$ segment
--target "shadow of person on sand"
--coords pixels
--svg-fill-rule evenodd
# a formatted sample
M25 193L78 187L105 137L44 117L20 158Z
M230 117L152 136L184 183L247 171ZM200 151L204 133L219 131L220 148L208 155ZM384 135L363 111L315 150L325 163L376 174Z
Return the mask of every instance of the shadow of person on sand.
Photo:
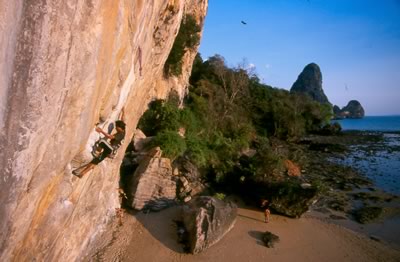
M256 243L259 245L265 246L262 240L264 232L252 230L248 232L249 236L250 236L255 239L256 239Z
M180 206L176 205L160 211L156 212L136 212L133 214L136 218L151 235L166 247L175 252L184 254L183 245L178 243L178 237L176 220L180 220Z

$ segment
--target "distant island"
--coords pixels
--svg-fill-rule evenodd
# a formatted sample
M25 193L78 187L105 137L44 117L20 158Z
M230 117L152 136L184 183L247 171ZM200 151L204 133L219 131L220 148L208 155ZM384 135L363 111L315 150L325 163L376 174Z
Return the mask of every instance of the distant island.
M290 92L305 95L309 97L313 100L322 104L327 104L330 106L332 106L324 92L322 86L322 74L319 66L315 63L309 63L303 70L300 74L295 82L292 86ZM341 109L336 105L333 106L333 119L357 119L362 118L366 115L364 109L359 101L355 100L350 100L346 106Z
M357 119L362 118L365 116L365 112L363 107L362 106L359 101L355 100L350 100L347 105L341 109L336 105L333 107L334 119Z

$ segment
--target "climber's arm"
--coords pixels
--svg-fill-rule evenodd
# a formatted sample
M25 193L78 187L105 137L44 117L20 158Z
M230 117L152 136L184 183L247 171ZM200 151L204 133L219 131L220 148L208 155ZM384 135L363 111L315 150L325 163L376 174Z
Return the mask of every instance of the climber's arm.
M97 126L95 130L98 132L102 134L109 139L113 139L114 137L114 136L109 134L100 128L98 127Z
M125 118L124 120L125 116L124 107L122 107L120 115L120 120L124 122L125 122Z

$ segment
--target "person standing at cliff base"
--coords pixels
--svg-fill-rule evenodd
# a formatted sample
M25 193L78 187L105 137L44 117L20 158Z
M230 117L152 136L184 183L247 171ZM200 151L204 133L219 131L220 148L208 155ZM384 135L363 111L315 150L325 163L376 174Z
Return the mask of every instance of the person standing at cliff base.
M76 176L80 178L84 176L88 172L101 162L116 150L121 144L125 136L125 129L126 125L124 121L124 107L121 111L120 119L115 122L116 129L116 133L112 135L106 132L100 128L96 126L96 131L104 135L106 139L100 141L95 151L93 160L89 163L74 170L72 173ZM77 171L82 168L82 171Z

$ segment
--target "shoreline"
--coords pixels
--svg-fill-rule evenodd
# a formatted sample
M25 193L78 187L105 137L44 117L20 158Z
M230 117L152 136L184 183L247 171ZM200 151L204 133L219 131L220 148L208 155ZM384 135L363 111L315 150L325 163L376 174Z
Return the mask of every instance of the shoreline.
M314 137L316 143L325 143L332 146L338 145L346 149L340 152L322 152L323 159L311 160L313 166L322 172L310 177L326 179L329 188L326 193L311 210L314 216L328 222L342 226L370 237L378 241L389 243L396 248L400 247L400 195L397 187L399 180L396 170L400 170L400 163L394 158L400 157L400 141L397 137L400 132L344 130L342 135L327 137ZM356 212L364 208L380 208L380 213L363 223L356 221ZM325 166L329 170L326 175L318 166ZM387 134L396 134L395 141L391 141ZM348 182L358 177L364 180L353 183ZM313 154L309 154L310 159L314 158Z

